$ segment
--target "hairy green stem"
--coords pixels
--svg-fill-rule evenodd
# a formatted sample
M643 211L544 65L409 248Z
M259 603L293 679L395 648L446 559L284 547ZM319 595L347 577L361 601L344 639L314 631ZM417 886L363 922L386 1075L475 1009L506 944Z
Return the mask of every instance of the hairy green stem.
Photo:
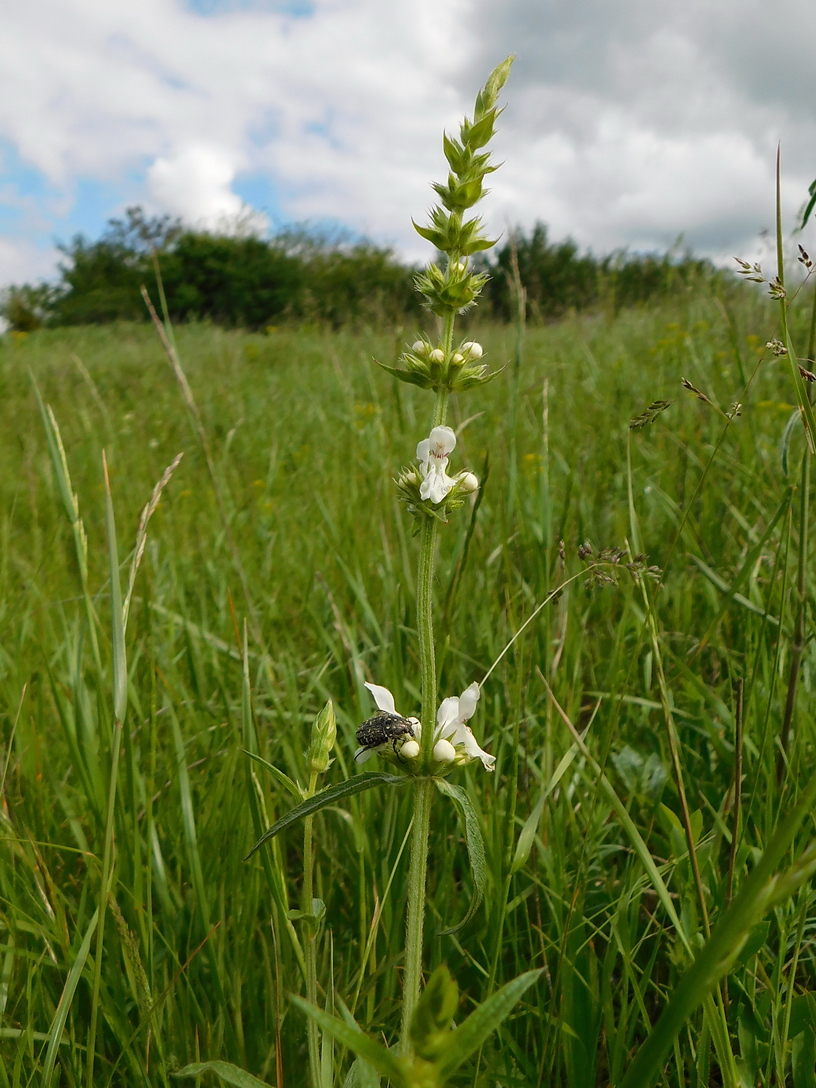
M433 748L436 704L436 669L433 636L433 582L437 519L425 516L420 531L420 549L417 592L417 620L421 678L421 761L424 768L429 764Z
M403 1055L409 1055L411 1051L410 1032L411 1019L419 999L421 980L429 829L434 786L431 777L421 776L416 779L414 786L414 805L408 890L408 895L400 1050Z
M434 786L431 777L417 777L414 789L414 804L408 889L402 1019L400 1043L401 1053L410 1054L410 1023L419 998L421 980L429 829ZM433 628L433 586L437 527L439 523L435 517L425 517L421 525L417 588L417 625L421 678L421 766L427 771L432 759L436 721L437 683ZM449 394L448 390L437 389L432 426L444 425ZM443 329L443 350L449 355L453 337L454 315L449 315Z
M304 872L302 902L302 910L306 917L306 931L304 944L305 976L307 1000L313 1005L317 1005L317 979L316 956L317 920L313 919L314 875L313 816L307 816L304 821ZM316 1021L309 1016L307 1024L307 1036L310 1076L312 1088L320 1088L320 1039L319 1028ZM313 771L310 776L307 797L314 796L317 780L317 773Z
M808 539L810 472L811 454L806 444L802 458L800 492L799 529L796 596L797 602L795 626L790 648L790 661L784 713L779 739L780 745L777 760L777 783L780 788L784 780L788 759L792 723L796 704L796 696L801 663L806 643L805 625L807 598Z

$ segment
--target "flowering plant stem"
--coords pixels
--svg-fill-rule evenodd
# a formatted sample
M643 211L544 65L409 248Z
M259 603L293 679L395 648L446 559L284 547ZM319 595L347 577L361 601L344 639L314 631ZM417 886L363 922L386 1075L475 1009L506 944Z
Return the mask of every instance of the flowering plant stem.
M421 979L429 831L434 788L432 778L425 774L417 776L414 786L414 801L408 891L402 1019L400 1042L401 1052L407 1056L411 1048L409 1035L411 1020L419 998ZM432 759L436 721L437 684L433 628L433 584L438 520L434 517L425 517L421 525L417 596L417 621L421 679L421 763L427 769ZM442 426L445 422L449 392L441 388L436 391L433 426ZM448 354L451 349L455 316L451 314L445 321L441 348Z
M302 909L306 926L304 949L306 994L308 1002L317 1005L317 979L316 956L317 919L313 918L314 870L313 816L307 816L304 821L304 872L302 902ZM307 1024L307 1037L310 1073L312 1088L320 1088L320 1047L319 1028L317 1022L310 1018ZM318 776L316 771L312 771L309 782L307 797L314 796Z

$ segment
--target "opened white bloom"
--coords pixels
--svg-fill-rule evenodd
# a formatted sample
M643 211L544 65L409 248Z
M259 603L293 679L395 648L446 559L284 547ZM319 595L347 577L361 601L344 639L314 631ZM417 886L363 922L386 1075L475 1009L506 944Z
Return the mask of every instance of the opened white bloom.
M495 766L495 757L481 749L469 727L465 724L474 714L480 695L479 685L473 682L460 697L451 697L444 699L438 710L436 735L441 739L449 741L457 751L457 762L464 763L476 758L480 759L486 770L493 771Z
M470 728L466 723L475 712L480 695L479 685L474 682L458 697L449 697L443 700L438 710L433 757L438 763L454 763L464 765L478 758L488 772L495 769L495 757L481 749ZM404 740L398 752L401 760L415 759L420 755L421 724L414 716L406 719L413 726L413 736ZM371 691L379 710L391 714L398 714L392 693L383 686L367 683L366 687ZM355 754L355 761L361 764L392 742L388 741L377 748L359 747Z
M420 488L420 497L424 500L430 499L432 503L437 504L441 502L456 484L456 480L448 476L446 472L449 456L456 444L456 437L452 429L446 426L436 426L431 432L429 438L422 441L417 445L416 456L419 463L420 473L423 479Z

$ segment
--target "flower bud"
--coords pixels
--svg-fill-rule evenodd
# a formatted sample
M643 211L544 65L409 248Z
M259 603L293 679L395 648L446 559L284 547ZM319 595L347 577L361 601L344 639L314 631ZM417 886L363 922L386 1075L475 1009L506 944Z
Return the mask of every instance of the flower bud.
M427 345L423 340L418 340L412 344L411 349L415 354L420 355L424 355L427 349Z
M471 359L480 359L483 354L483 350L480 344L476 342L467 342L462 345L462 352L466 354Z
M466 269L465 262L458 261L450 265L451 271L458 273L464 273Z
M444 352L440 349L436 348L430 352L429 357L432 362L439 363L444 363Z
M479 481L475 474L468 471L466 471L459 474L457 478L458 482L458 489L460 493L471 494L478 490L479 486Z
M459 353L455 353L451 360L451 365L457 367L461 366L464 362L464 356Z
M452 763L456 757L456 751L453 745L448 740L442 739L435 744L433 751L433 757L437 762L444 763Z
M405 759L416 759L420 753L420 747L416 740L410 739L403 743L399 751L400 756Z
M315 719L312 728L311 741L309 749L309 760L310 770L315 773L324 773L331 764L330 754L334 746L336 738L336 721L332 703L330 699Z

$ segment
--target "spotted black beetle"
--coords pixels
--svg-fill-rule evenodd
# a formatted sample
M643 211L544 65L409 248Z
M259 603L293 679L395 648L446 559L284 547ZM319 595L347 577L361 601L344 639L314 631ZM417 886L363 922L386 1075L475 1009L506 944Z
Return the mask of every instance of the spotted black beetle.
M359 745L365 750L376 749L392 741L395 754L398 754L396 746L398 740L407 736L414 737L414 727L411 721L395 713L381 710L361 724L356 733L356 739Z

